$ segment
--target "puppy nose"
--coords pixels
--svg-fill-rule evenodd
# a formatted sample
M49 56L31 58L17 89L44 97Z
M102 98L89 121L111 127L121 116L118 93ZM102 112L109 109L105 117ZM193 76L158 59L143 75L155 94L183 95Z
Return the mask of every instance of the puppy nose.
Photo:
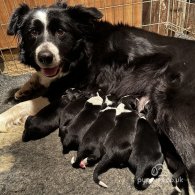
M38 59L42 64L47 65L51 64L53 60L53 54L51 52L47 51L41 51L43 52L39 52L38 57Z

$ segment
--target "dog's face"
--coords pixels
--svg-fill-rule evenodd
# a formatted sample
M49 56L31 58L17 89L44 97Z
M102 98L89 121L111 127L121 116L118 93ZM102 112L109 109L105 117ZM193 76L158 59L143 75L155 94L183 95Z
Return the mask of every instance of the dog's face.
M102 15L97 9L93 8L86 8L79 6L69 7L65 4L58 3L54 5L49 7L41 7L33 9L30 9L26 4L22 4L18 9L16 9L11 18L7 33L10 35L19 35L20 41L20 57L22 62L26 64L30 65L43 74L48 77L54 77L62 71L67 73L69 70L69 66L72 60L75 60L73 54L77 47L79 47L79 43L84 39L84 32L87 28L91 26L92 22L102 17Z

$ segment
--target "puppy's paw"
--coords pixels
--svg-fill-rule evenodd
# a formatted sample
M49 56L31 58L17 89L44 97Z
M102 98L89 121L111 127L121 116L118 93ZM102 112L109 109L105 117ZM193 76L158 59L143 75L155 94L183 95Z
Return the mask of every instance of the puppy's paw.
M14 95L15 100L22 100L27 98L31 93L31 91L29 90L25 90L25 91L21 89L17 91Z

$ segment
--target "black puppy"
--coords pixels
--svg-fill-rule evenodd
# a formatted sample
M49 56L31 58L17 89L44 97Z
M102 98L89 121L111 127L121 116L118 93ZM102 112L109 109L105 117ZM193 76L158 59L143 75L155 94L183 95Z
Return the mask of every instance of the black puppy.
M77 150L82 139L84 135L89 128L93 122L98 116L100 110L102 106L103 100L99 95L98 93L97 96L92 97L89 99L87 101L84 106L84 107L75 117L71 122L65 129L64 131L63 148L63 153L65 154L69 152L71 150Z
M137 127L136 132L135 139L133 143L133 148L129 160L130 169L135 173L134 186L139 190L143 190L145 189L153 182L154 178L158 177L162 170L164 159L161 149L161 146L157 135L155 131L148 121L146 120L145 116L142 115L139 119L137 123ZM144 112L147 113L147 111Z
M44 108L34 116L29 116L26 121L25 124L25 129L23 133L22 140L25 142L32 140L35 140L40 139L48 135L54 131L59 127L60 114L64 109L64 111L68 111L69 106L69 102L73 101L79 97L80 95L81 97L81 91L78 90L74 88L69 88L71 89L66 90L65 94L61 97L60 101L56 101L51 103L51 104ZM86 100L88 98L84 98L86 102ZM84 106L84 102L83 105L81 106ZM83 97L83 92L82 95Z
M65 130L68 125L73 118L79 113L84 106L89 97L88 95L84 94L80 94L77 98L76 100L69 102L69 104L62 110L60 114L59 125L59 136L61 139L62 144L65 136Z
M107 171L110 167L123 167L127 165L130 154L132 150L132 144L134 140L136 130L136 126L138 118L138 116L137 112L132 109L132 103L134 106L135 102L136 101L129 96L126 96L121 99L121 103L117 106L116 113L116 125L108 134L105 141L104 146L103 144L104 155L102 159L96 167L94 171L93 176L94 182L98 184L103 187L107 187L107 185L101 181L99 180L98 176L103 173Z
M115 124L116 108L114 107L116 102L113 99L112 95L108 95L105 99L105 103L104 104L105 108L101 110L98 117L94 123L91 126L84 136L82 142L79 147L79 148L75 162L74 161L74 156L71 160L73 167L78 167L85 168L87 164L88 165L92 165L96 163L99 160L103 153L102 152L102 146L104 142L106 136L109 131L113 128Z

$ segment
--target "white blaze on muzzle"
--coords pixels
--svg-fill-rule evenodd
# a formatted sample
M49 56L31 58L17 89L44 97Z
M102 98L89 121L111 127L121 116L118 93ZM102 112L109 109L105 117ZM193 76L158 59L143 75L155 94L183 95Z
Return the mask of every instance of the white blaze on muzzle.
M37 64L42 68L46 68L45 65L40 62L38 58L39 53L45 51L51 52L53 55L53 60L51 64L50 65L51 68L59 65L61 60L60 57L59 53L59 49L51 42L44 42L40 44L35 51L35 56L36 60L35 58Z

